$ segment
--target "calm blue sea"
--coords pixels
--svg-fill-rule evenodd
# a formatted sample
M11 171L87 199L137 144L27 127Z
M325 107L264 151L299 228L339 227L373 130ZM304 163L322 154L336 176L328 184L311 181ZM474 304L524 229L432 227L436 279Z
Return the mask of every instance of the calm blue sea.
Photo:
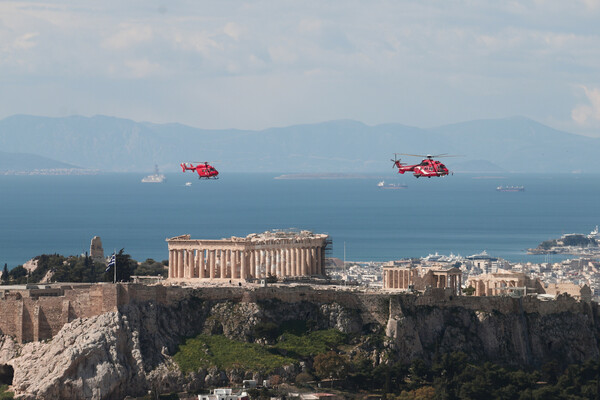
M208 239L238 236L274 229L297 228L330 234L333 241L333 256L343 258L345 242L347 261L383 261L408 257L421 257L430 253L470 255L485 250L490 254L513 261L543 261L545 256L526 256L525 249L547 239L574 232L587 233L600 223L600 175L577 174L480 176L461 174L443 178L417 179L411 176L398 176L391 171L389 176L374 176L370 179L309 180L279 180L272 174L225 174L217 181L199 181L189 174L170 174L164 184L140 183L141 174L111 174L92 176L0 176L0 263L8 263L10 269L42 253L81 254L88 250L91 238L96 235L101 236L106 253L123 248L137 260L169 258L165 238L188 233L194 238ZM382 190L376 185L383 177L387 183L407 183L408 189ZM526 192L505 193L494 190L499 185L524 185ZM191 181L193 186L185 187L185 181Z

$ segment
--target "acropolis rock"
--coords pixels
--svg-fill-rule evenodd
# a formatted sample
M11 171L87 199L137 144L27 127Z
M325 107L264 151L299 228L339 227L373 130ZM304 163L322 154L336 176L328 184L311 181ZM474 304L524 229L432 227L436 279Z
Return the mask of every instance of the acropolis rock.
M579 301L563 294L553 301L543 301L533 297L518 298L494 296L478 297L453 295L451 291L434 288L422 295L381 293L320 287L276 285L265 287L218 286L201 288L174 286L146 286L134 284L99 284L87 286L8 291L0 301L0 331L18 340L0 334L0 362L15 369L10 389L21 399L119 399L128 396L144 396L152 389L167 393L207 389L207 385L239 385L244 377L262 373L244 367L243 362L235 371L209 367L183 375L172 359L182 341L200 334L221 334L232 340L260 343L253 333L258 324L280 324L286 321L312 321L313 329L335 329L355 336L354 348L345 355L350 359L370 359L374 366L389 360L407 365L416 357L430 363L434 355L433 347L441 353L463 351L474 363L490 361L519 368L537 368L549 361L557 361L561 367L599 357L600 315L597 303ZM286 382L293 382L297 373L302 370L301 360L276 372ZM384 341L373 341L370 332L384 335ZM86 298L96 300L83 306Z

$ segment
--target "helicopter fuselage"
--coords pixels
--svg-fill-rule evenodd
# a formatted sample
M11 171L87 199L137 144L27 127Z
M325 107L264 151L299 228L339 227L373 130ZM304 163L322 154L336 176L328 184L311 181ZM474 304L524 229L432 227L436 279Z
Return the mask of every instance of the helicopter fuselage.
M181 165L183 173L188 170L195 171L198 175L200 179L218 179L219 172L212 166L207 163L199 164L195 166L191 163L187 164L188 163L182 163Z
M406 165L402 164L399 160L395 162L396 167L398 167L398 171L401 175L407 172L413 172L413 175L418 178L421 177L438 177L445 176L449 174L447 167L442 163L436 160L430 159L428 158L421 161L421 163L413 165Z

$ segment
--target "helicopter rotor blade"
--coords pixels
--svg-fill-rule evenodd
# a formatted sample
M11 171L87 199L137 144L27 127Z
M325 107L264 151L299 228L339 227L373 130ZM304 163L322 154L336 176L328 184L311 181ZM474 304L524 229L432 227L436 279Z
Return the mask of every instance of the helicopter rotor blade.
M420 157L427 157L427 155L419 155L415 154L399 153L394 153L397 154L409 156Z
M397 154L411 156L417 157L428 158L438 158L457 157L462 157L465 155L450 155L447 153L443 153L435 155L428 154L426 155L411 154L403 153L394 153Z

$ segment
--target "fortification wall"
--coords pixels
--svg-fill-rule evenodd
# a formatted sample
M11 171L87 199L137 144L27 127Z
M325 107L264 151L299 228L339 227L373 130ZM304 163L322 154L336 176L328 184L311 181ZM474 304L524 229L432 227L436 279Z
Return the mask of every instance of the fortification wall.
M42 340L51 338L67 323L76 318L85 318L116 310L118 298L116 294L118 286L106 284L72 286L68 285L58 285L45 289L6 289L0 298L0 333L15 337L19 343Z
M129 304L152 302L170 307L175 306L181 301L192 297L213 302L229 301L247 303L275 300L291 303L306 302L320 304L338 304L345 308L357 310L364 324L374 323L385 326L390 318L413 313L420 307L459 308L475 312L510 314L533 314L546 315L568 312L584 314L597 321L598 307L596 303L579 302L568 296L559 296L555 301L542 301L534 297L515 298L507 297L480 297L452 296L442 289L434 289L423 295L337 290L333 288L302 286L237 287L209 287L199 288L172 286L147 286L139 284L92 284L88 285L60 285L45 289L7 289L0 297L0 333L15 337L20 342L38 341L51 338L67 323L76 318L86 318L112 311Z

